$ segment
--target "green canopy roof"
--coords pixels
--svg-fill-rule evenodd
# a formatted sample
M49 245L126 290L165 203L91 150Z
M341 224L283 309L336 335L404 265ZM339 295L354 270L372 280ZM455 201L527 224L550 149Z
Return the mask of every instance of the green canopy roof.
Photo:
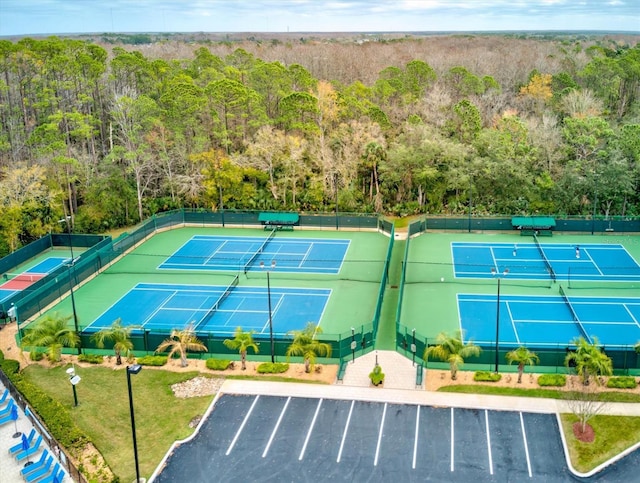
M299 219L299 214L291 212L263 212L259 214L259 222L267 224L275 224L290 225L298 223Z
M556 226L555 218L551 217L537 216L531 217L512 217L512 227L519 229L550 229Z

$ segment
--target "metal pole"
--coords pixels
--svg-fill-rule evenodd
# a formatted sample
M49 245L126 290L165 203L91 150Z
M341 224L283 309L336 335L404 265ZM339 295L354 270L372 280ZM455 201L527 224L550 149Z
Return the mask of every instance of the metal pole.
M136 374L141 370L141 365L135 365L133 366L127 366L126 370L127 374L128 394L129 398L130 412L131 423L133 444L135 465L136 475L136 483L140 483L139 467L137 445L136 432L133 400L131 382L131 373Z
M338 177L337 173L334 173L334 180L335 200L335 218L336 230L340 229L339 228L338 213L338 187L337 180L338 182Z
M271 362L273 363L275 362L274 357L274 342L273 333L272 310L271 302L270 283L270 273L271 272L267 271L267 277L268 299L269 323L270 338L271 352Z
M355 341L355 330L352 326L351 330L352 336L351 340L352 358L352 363L355 362L355 350L356 346Z
M499 339L500 305L500 283L502 279L498 278L497 295L497 307L496 326L496 330L495 353L495 373L498 373L499 357Z
M75 261L72 244L71 227L71 217L66 219L67 225L67 232L70 251L71 257L70 265L68 271L69 276L70 294L72 306L72 310L74 323L74 329L76 333L79 337L79 345L77 349L79 355L82 353L82 341L80 335L79 327L76 308L73 286L75 278L75 273L71 274L74 269Z
M468 228L468 232L471 233L472 217L472 179L470 175L469 192L469 199Z
M595 229L595 222L597 206L597 175L594 175L594 202L592 218L592 226L591 233L593 236Z
M73 395L74 399L74 407L76 407L78 406L78 402L76 388L74 384L72 384Z

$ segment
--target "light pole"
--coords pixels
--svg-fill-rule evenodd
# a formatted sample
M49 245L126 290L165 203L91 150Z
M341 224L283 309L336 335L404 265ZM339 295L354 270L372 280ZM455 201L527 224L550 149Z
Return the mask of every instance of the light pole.
M355 361L355 352L357 344L356 345L355 338L355 328L353 327L351 327L351 343L352 359L352 363L356 362Z
M76 386L81 380L80 376L76 375L75 373L75 369L74 367L66 369L66 372L69 376L69 380L72 387L73 393L74 403L74 407L78 407L78 401L77 397Z
M497 304L496 327L495 354L495 373L498 373L499 359L499 335L500 313L500 289L501 277L507 276L509 271L506 267L501 275L499 274L496 268L492 266L491 272L493 276L497 276Z
M275 350L274 345L273 331L272 310L271 302L270 281L270 271L268 268L266 272L267 276L268 302L269 322L270 341L271 357L271 362L273 363L275 362L274 353ZM270 269L274 269L276 266L276 261L272 259ZM265 267L264 261L261 261L260 264L261 269L264 269Z
M134 410L132 391L131 382L131 374L137 374L142 370L142 366L138 364L133 365L129 365L126 367L127 379L128 391L130 410L131 424L133 444L134 455L136 475L136 483L140 483L139 467L138 458L137 444L135 423Z
M69 284L74 324L74 329L79 338L78 354L82 354L82 341L80 335L79 327L76 308L73 286L75 275L72 278L72 271L75 264L75 260L73 252L71 230L71 216L68 216L63 219L59 220L60 223L65 222L67 227L68 240L71 257L68 267Z

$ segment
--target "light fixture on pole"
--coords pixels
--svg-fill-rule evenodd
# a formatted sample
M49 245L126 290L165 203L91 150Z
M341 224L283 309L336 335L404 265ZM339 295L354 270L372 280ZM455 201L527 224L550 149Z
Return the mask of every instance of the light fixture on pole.
M273 270L276 266L276 261L272 259L270 267L266 272L267 276L268 304L269 327L270 337L271 363L275 362L274 352L275 352L273 332L272 309L271 303L270 280L270 270ZM265 264L263 260L260 263L261 270L265 268Z
M73 285L74 285L75 273L72 277L72 271L74 270L75 260L73 252L71 229L71 216L68 216L58 221L60 223L65 222L67 227L67 233L70 252L71 257L68 266L68 270L70 294L71 299L74 324L74 329L79 338L78 354L82 354L82 342L80 336L79 326L78 322Z
M74 403L74 407L78 407L78 401L77 397L76 386L81 380L80 376L75 374L75 369L76 368L72 367L66 370L67 375L68 373L70 383L72 387L73 393Z
M498 373L499 359L499 336L500 314L500 288L501 278L507 276L509 271L506 267L503 271L501 275L494 266L490 269L492 274L495 278L497 275L497 304L496 327L495 354L495 373Z
M138 456L135 421L133 400L131 382L131 374L137 374L141 371L142 367L140 364L134 364L126 367L128 391L130 409L130 413L132 434L134 455L136 476L136 483L140 483Z

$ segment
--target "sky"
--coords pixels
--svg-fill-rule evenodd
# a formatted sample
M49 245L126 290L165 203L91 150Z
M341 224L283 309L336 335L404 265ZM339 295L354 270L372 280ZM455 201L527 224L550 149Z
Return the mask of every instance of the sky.
M321 32L446 31L600 30L640 32L640 0L348 0L59 0L0 0L0 36L21 35L120 32Z

